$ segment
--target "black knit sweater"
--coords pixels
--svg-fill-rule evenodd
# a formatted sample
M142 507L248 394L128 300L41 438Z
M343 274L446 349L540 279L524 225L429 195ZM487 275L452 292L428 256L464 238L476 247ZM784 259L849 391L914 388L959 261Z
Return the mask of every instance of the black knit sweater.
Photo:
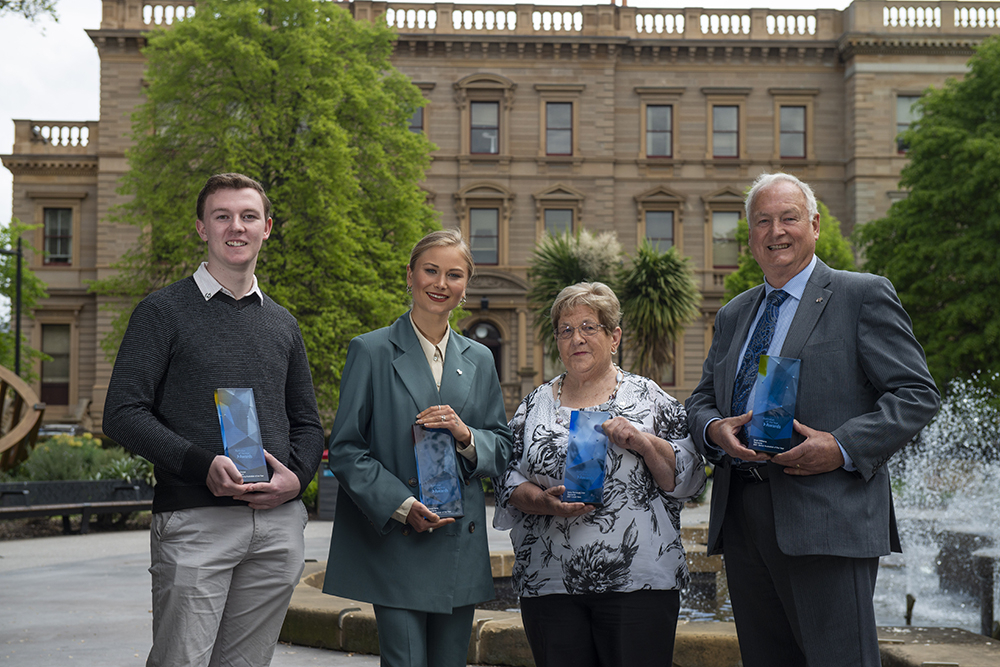
M253 387L264 448L297 475L303 490L311 480L322 456L324 441L304 345L297 323L288 311L265 296L263 302L254 294L237 301L220 292L206 302L192 276L149 295L135 308L118 353L107 394L103 420L104 433L130 451L153 462L156 478L153 512L160 512L197 507L245 504L228 497L214 497L205 483L212 460L225 452L213 393L218 387Z

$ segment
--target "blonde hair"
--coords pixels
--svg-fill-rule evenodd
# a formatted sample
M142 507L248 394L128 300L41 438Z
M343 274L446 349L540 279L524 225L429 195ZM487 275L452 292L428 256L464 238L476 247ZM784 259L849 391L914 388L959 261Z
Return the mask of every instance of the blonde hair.
M468 266L469 280L475 275L475 262L470 248L458 230L454 229L446 229L429 233L416 243L411 252L409 264L410 269L415 270L417 261L421 254L434 247L454 247L458 249Z
M569 310L582 305L590 308L597 314L601 324L606 328L606 333L611 334L621 321L621 307L618 299L614 293L606 284L599 282L581 282L565 288L558 294L550 310L553 330L558 327L559 319L564 311Z

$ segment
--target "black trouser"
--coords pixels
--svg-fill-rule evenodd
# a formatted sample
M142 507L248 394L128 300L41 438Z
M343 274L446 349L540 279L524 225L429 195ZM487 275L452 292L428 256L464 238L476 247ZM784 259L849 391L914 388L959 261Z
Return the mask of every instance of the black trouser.
M852 558L826 555L788 556L781 551L777 542L770 482L747 482L734 475L731 482L723 531L724 561L743 662L746 667L879 667L880 659L872 598L877 575L878 558Z
M537 667L671 667L677 619L680 605L678 590L641 590L632 592L583 595L549 595L521 598L522 620Z

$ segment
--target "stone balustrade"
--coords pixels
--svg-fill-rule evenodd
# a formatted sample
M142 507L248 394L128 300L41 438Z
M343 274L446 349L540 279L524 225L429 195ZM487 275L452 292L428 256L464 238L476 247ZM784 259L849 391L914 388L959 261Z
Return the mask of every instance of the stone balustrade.
M104 0L101 29L129 29L148 30L169 27L175 21L194 14L196 0Z
M12 154L39 154L62 155L72 154L87 155L97 155L98 121L48 121L15 119L15 137Z
M939 34L956 34L972 36L994 34L1000 27L1000 2L959 1L881 0L855 0L845 11L845 31L861 32L932 35Z
M641 39L734 40L836 40L844 32L988 35L1000 30L1000 3L976 0L856 0L844 11L826 9L800 10L676 8L642 8L604 4L573 7L520 4L511 5L391 2L360 0L347 3L356 18L374 20L381 18L401 32L410 34L486 36L492 34L564 37L612 37ZM133 29L146 30L168 26L195 13L196 0L105 0L101 29Z
M143 25L150 28L155 27L165 27L170 25L175 21L182 20L186 17L194 15L195 9L192 2L160 0L162 1L144 2L142 15Z
M509 5L357 1L350 4L356 18L371 20L381 18L399 31L409 34L486 36L492 34L535 36L591 37L595 36L639 39L732 40L787 40L792 41L835 40L845 32L985 35L995 33L1000 26L1000 2L960 1L857 0L844 11L823 9L803 10L668 8L663 9L593 5L570 7L525 4Z
M399 31L411 34L446 35L488 35L492 34L557 37L610 37L644 39L667 38L702 39L834 39L839 35L841 12L834 10L723 10L694 8L676 9L660 9L594 5L569 7L521 4L505 6L479 4L373 2L358 0L350 4L356 18L374 20L380 17Z

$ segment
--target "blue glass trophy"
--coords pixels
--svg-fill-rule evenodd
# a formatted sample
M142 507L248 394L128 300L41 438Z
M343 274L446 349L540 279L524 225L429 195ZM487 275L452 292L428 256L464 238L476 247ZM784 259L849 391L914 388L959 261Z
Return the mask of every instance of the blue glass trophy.
M789 450L792 445L793 425L801 360L774 356L762 355L759 361L758 374L755 383L752 406L753 412L751 420L746 428L748 447L753 450L771 453L779 453Z
M430 429L420 425L413 425L414 446L417 468L419 499L430 511L443 518L464 516L464 504L462 494L462 480L458 466L455 440L449 431L442 429Z
M565 491L561 498L565 502L579 502L596 505L603 505L603 490L607 452L609 445L609 440L601 425L611 417L608 412L572 410L569 429L569 442L567 450L564 481Z
M253 392L252 388L220 388L215 391L215 401L219 417L225 454L234 461L245 483L270 481L265 459Z

